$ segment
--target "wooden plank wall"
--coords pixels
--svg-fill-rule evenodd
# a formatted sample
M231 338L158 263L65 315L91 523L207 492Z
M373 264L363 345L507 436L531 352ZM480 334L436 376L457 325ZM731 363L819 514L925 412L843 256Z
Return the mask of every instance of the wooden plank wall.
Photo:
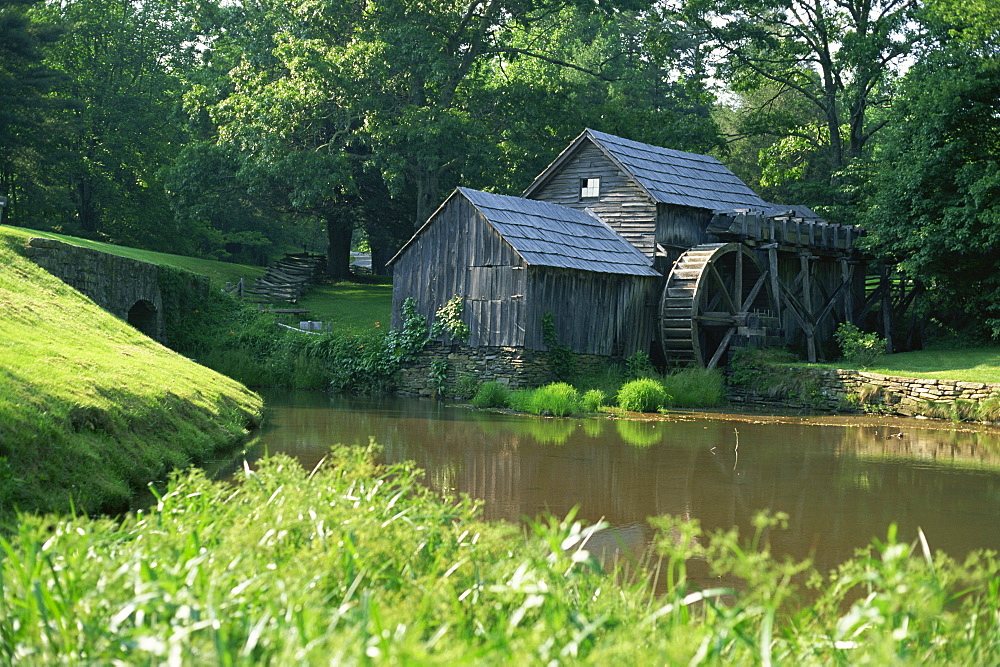
M533 194L531 198L579 209L590 208L607 223L648 257L653 258L655 254L656 206L641 189L625 176L618 167L590 142L585 142L580 148L544 186ZM580 198L580 183L582 178L601 178L600 196L597 200Z
M662 247L666 254L658 257L653 267L664 276L663 284L677 258L686 250L703 243L718 242L718 237L705 231L712 218L712 212L708 210L660 203L658 207L655 242Z
M647 353L654 334L654 295L658 286L658 278L603 274L544 267L529 267L529 278L525 346L531 349L546 349L542 338L541 321L546 312L552 313L560 343L580 353L627 357L639 349Z
M701 209L660 203L658 209L656 236L656 242L665 246L677 246L687 249L707 242L717 242L717 237L707 233L706 229L712 218L712 212L706 209Z
M394 264L393 328L402 327L401 305L409 295L418 301L418 311L431 321L437 309L457 293L465 298L465 320L471 330L469 346L520 346L544 351L541 324L544 313L552 311L560 342L579 353L628 356L637 350L647 351L654 332L653 312L658 279L542 267L526 267L514 252L462 196L454 196Z
M466 297L465 318L472 330L471 345L523 345L523 295L525 291L525 270L519 257L464 197L455 194L431 220L427 226L410 245L394 266L392 327L402 327L401 309L403 301L411 296L417 300L419 312L431 322L437 309L456 294Z

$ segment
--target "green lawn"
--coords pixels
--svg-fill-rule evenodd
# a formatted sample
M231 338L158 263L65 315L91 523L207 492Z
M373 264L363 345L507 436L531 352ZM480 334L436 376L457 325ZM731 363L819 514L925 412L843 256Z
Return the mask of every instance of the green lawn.
M981 382L1000 383L1000 347L993 346L975 348L944 350L925 350L888 355L879 359L875 365L863 370L889 375L920 378L943 379L971 382ZM840 363L817 365L832 368L851 368Z
M264 274L265 268L190 257L166 253L142 250L48 232L8 226L3 226L3 231L7 236L23 238L25 242L31 237L40 237L56 239L78 246L94 249L116 255L160 265L169 266L207 277L215 284L220 286L228 282L237 283L241 277L249 281Z
M386 329L390 326L392 295L392 285L388 283L380 284L340 282L336 284L315 286L296 307L308 309L310 320L331 322L336 330L360 333L378 327Z

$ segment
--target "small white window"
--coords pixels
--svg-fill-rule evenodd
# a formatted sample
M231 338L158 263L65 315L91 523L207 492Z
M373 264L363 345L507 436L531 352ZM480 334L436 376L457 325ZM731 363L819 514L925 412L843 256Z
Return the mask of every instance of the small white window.
M581 198L595 198L599 196L600 186L600 178L585 178L581 180Z

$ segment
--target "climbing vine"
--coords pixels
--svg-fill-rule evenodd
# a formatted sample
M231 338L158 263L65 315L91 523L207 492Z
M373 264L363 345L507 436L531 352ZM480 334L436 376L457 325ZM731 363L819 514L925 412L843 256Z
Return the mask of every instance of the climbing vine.
M446 333L455 343L464 343L469 337L471 332L470 327L463 321L464 300L462 296L456 294L437 310L435 314L437 319L431 326L431 338L437 338Z
M575 374L575 359L572 350L559 342L554 320L554 315L550 312L546 312L542 318L542 332L543 342L549 350L549 363L550 369L557 380L568 382L572 380Z

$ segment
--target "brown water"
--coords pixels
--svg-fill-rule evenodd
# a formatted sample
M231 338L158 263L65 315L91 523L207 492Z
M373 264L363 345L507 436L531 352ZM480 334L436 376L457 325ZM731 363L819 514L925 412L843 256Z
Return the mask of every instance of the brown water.
M428 484L435 489L466 494L483 500L486 519L516 521L548 511L560 517L579 505L579 518L588 522L607 521L614 527L617 539L637 555L646 552L653 537L647 517L666 514L698 519L706 530L738 526L742 534L750 535L753 514L764 508L789 514L789 529L769 535L774 553L813 558L820 569L833 567L875 538L885 539L890 523L898 523L900 538L911 541L922 527L932 548L960 558L975 548L1000 549L1000 433L957 429L948 424L888 419L777 419L728 415L679 415L665 420L557 419L487 413L421 399L340 397L314 392L266 393L268 411L264 431L247 449L247 459L278 451L298 458L307 469L315 465L335 443L366 444L371 437L383 447L386 461L412 460L427 471Z

